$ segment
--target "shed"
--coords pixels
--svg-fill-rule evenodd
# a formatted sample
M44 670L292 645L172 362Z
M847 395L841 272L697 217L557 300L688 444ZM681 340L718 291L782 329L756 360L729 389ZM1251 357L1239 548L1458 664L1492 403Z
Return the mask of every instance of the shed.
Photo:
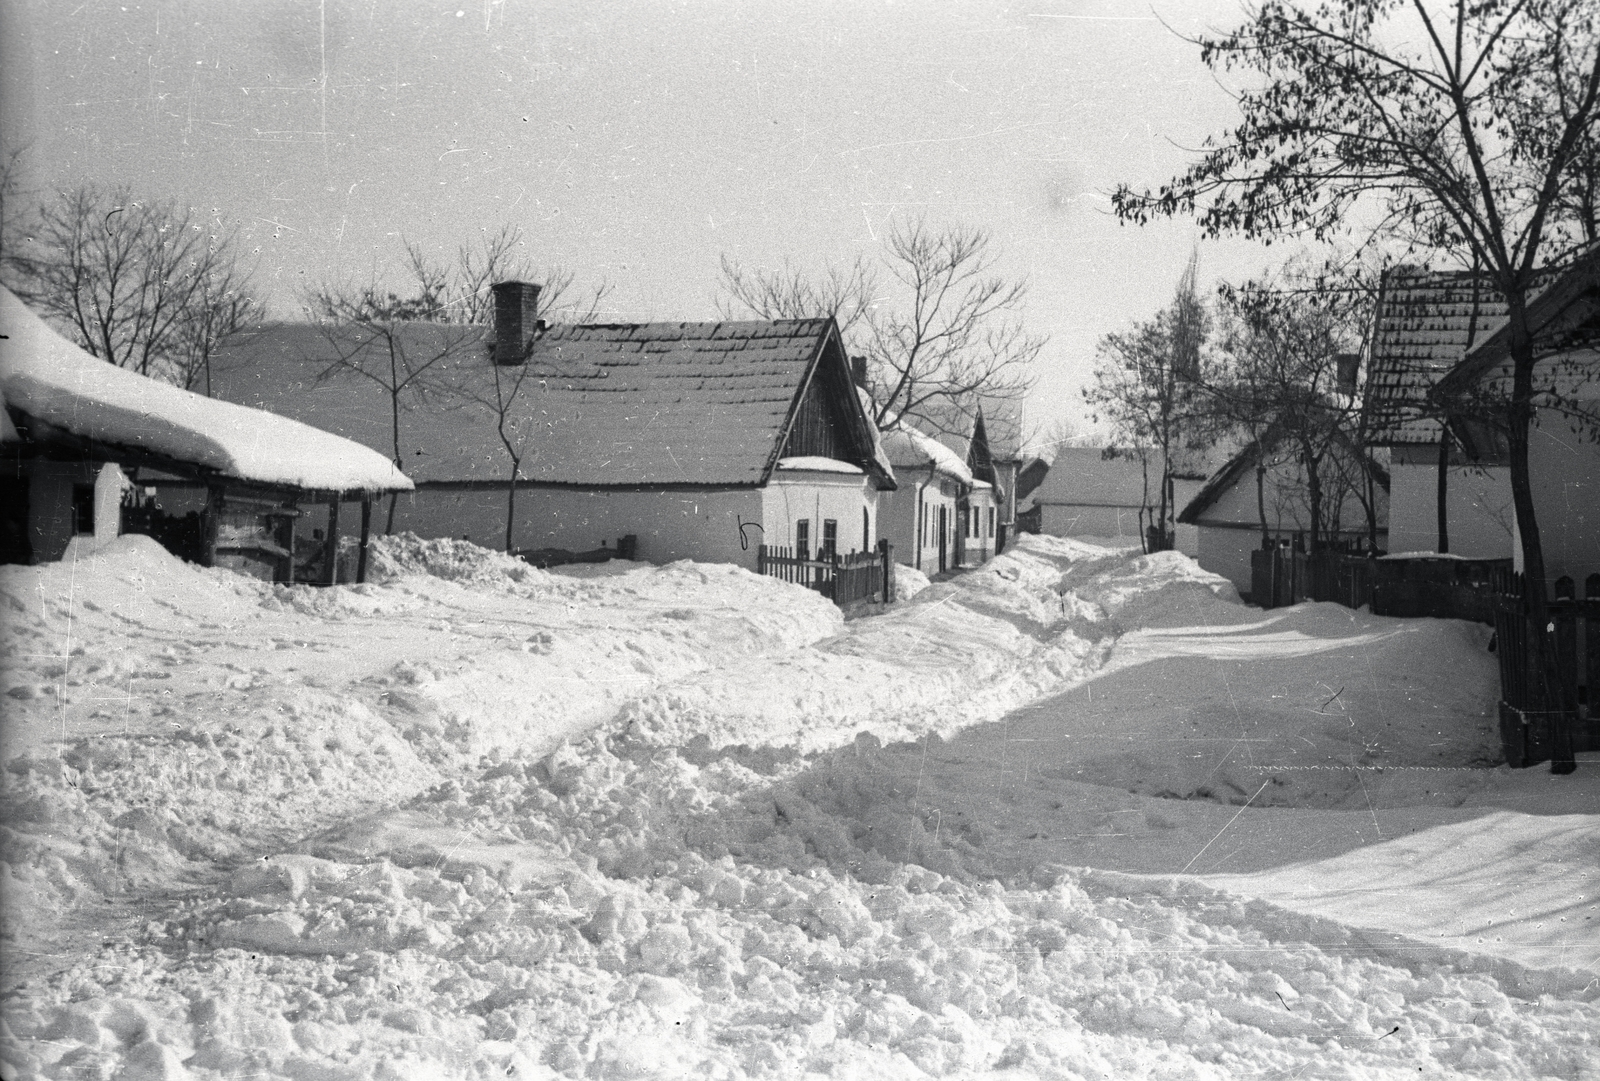
M364 572L367 517L375 494L411 489L411 483L387 458L349 440L264 411L210 399L115 366L89 354L56 332L7 290L0 290L0 394L4 401L4 561L35 562L59 559L75 536L105 539L123 531L146 532L193 560L287 583L313 569L325 581L336 572L335 531L326 532L321 545L308 548L298 522L309 504L330 508L336 520L341 503L356 500L363 508L356 576ZM187 504L189 514L176 514L176 504Z

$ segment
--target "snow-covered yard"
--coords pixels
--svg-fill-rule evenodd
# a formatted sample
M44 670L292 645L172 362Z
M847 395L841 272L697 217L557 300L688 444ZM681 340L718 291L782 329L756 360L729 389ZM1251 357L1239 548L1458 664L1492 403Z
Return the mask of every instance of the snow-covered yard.
M1600 1077L1600 760L1567 777L1495 767L1494 674L1481 627L1385 619L1321 604L1263 614L1188 560L1034 537L977 571L848 622L821 596L726 566L613 564L549 573L464 543L380 540L373 585L293 590L177 562L145 539L126 536L101 553L0 573L4 604L4 865L4 1077L925 1077L1067 1078Z

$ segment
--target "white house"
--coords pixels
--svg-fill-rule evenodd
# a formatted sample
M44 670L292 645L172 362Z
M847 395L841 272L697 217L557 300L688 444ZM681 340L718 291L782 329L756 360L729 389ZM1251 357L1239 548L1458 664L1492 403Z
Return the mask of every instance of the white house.
M1600 245L1595 245L1528 301L1528 318L1535 345L1534 387L1537 419L1529 434L1529 476L1549 586L1563 576L1572 578L1580 596L1589 575L1600 573L1600 444L1600 342ZM1460 431L1466 455L1486 454L1503 460L1505 439L1498 416L1475 407L1480 401L1499 402L1509 396L1512 365L1509 348L1509 324L1501 320L1435 388L1435 400L1450 411L1452 426ZM1523 553L1519 542L1511 551L1517 570L1523 569Z
M964 461L935 438L903 424L881 434L883 450L894 467L900 486L879 495L879 513L885 534L894 546L896 560L932 575L953 569L958 565L960 545L958 509L971 490L975 479Z
M1196 559L1204 569L1231 579L1242 595L1252 592L1251 552L1262 548L1264 511L1268 540L1282 542L1310 529L1309 490L1300 456L1276 433L1270 433L1246 446L1219 469L1179 514L1178 522L1197 531ZM1319 473L1323 486L1323 534L1326 539L1370 543L1366 509L1354 487L1335 476L1341 471L1349 479L1358 476L1357 450L1336 443ZM1387 474L1379 468L1373 496L1378 548L1385 547L1388 512ZM1266 472L1257 473L1262 463Z
M1038 531L1045 535L1122 539L1139 544L1144 530L1158 518L1162 469L1160 452L1115 452L1099 448L1060 447L1031 498L1038 513ZM1168 506L1174 515L1198 493L1204 481L1188 476L1174 476ZM1192 527L1179 525L1176 547L1187 554L1196 554L1197 535Z
M537 285L498 283L495 329L412 322L380 335L359 326L269 325L221 353L212 366L218 395L320 425L392 456L398 427L400 454L417 489L395 505L393 530L469 539L494 548L505 544L509 514L511 548L590 550L624 537L635 538L635 558L660 563L686 558L756 567L760 544L844 553L876 546L878 494L895 486L894 475L854 389L837 328L831 319L696 323L605 324L546 327L535 319ZM355 368L375 363L384 376L391 348L420 376L404 394L397 425L383 381L362 376ZM512 462L492 403L497 383L506 399L504 434L521 455L512 502Z

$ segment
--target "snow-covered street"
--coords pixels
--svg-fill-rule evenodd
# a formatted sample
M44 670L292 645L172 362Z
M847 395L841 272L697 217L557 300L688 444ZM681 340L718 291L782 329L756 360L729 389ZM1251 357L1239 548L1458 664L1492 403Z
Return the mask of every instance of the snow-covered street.
M1600 755L1566 777L1496 766L1495 677L1486 628L1451 621L1390 619L1316 603L1262 613L1188 559L1031 536L981 569L847 619L823 596L727 565L610 563L550 573L464 542L380 538L369 585L291 589L183 563L140 536L51 564L0 569L4 622L4 1077L140 1078L737 1077L1600 1078Z

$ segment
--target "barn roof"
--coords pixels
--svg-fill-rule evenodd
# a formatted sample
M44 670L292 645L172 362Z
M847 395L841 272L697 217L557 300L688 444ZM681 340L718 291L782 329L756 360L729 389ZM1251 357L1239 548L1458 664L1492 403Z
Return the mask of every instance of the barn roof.
M123 461L157 461L177 467L191 467L207 475L313 490L376 491L410 490L412 484L385 455L323 430L281 416L206 397L111 364L82 350L46 324L9 291L0 287L0 399L24 417L29 438L92 446ZM7 414L3 435L8 442L24 438Z
M557 325L536 341L525 364L500 367L501 385L519 387L507 426L514 443L526 449L519 471L524 480L581 486L758 485L767 482L801 397L814 379L835 404L859 466L889 485L893 476L851 386L847 363L831 318L744 322ZM391 410L385 386L345 368L329 371L338 355L367 349L383 370L390 341L362 327L278 323L226 350L215 364L224 396L304 419L392 454ZM407 471L417 481L498 481L508 478L511 463L490 410L461 391L492 400L495 369L487 360L492 333L486 328L419 323L399 325L393 337L403 363L418 367L443 355L420 379L421 396L409 394L400 419L400 447Z
M1374 326L1366 399L1373 444L1382 445L1437 443L1441 424L1427 397L1436 383L1462 360L1475 341L1481 341L1505 321L1506 305L1484 275L1467 272L1438 272L1405 266L1393 268L1384 275Z

